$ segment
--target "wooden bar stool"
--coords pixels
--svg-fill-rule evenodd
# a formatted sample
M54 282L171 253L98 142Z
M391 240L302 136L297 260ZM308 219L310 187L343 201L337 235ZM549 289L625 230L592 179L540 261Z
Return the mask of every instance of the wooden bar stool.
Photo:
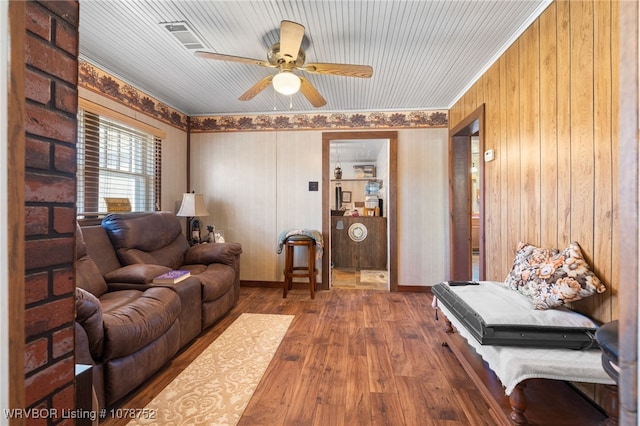
M284 281L283 298L286 298L288 291L292 289L293 283L293 278L305 278L309 279L311 299L315 298L316 275L317 271L315 268L315 245L316 243L314 239L306 236L301 236L295 235L287 238L285 242L286 252L285 258ZM294 266L294 249L297 247L308 247L308 259L307 266Z

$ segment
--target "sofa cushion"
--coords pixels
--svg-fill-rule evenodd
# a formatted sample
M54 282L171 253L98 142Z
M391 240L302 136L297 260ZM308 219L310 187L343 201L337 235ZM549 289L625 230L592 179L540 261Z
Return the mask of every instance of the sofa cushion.
M105 278L108 283L121 283L142 284L151 283L155 277L167 272L171 271L171 268L162 265L140 264L134 264L132 265L128 265L114 270L106 274Z
M181 310L181 303L178 295L169 288L159 287L154 287L143 292L135 290L120 291L107 293L101 300L102 304L105 338L103 359L107 360L125 356L136 352L162 335L176 322Z
M141 384L166 364L179 350L180 326L175 322L168 331L152 342L134 353L129 355L109 360L105 362L104 384L107 404L111 404L119 400Z
M178 269L184 262L184 257L189 245L182 232L182 228L176 216L169 212L153 212L147 213L110 214L103 219L102 225L106 230L120 260L123 265L141 263L156 264L166 266L172 269Z
M87 253L95 262L104 277L107 273L120 267L121 265L119 260L108 236L104 228L100 225L92 225L88 226L83 226L81 229L84 241L85 241Z
M78 225L75 232L76 244L76 286L82 288L97 297L99 297L109 290L102 274L92 258L88 255L82 232Z

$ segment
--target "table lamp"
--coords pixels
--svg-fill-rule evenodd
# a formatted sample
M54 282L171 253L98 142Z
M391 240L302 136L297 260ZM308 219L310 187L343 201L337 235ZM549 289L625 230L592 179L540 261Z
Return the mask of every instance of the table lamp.
M183 193L182 203L176 216L183 217L187 217L187 230L190 236L190 241L191 245L197 244L201 242L200 227L200 223L197 217L202 216L209 216L209 213L206 208L204 202L203 194L198 194L194 192L190 193Z

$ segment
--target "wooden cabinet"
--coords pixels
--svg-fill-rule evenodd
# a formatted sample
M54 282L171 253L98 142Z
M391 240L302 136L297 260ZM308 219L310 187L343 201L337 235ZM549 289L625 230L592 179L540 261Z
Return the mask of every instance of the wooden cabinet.
M345 267L363 269L375 269L380 270L387 269L387 217L341 216L332 216L331 239L331 260L335 267ZM367 235L362 241L353 241L349 235L349 230L352 225L359 223L366 227Z

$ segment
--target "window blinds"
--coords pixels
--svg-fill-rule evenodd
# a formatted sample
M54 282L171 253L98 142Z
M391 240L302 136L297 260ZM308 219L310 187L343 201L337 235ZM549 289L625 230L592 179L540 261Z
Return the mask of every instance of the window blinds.
M80 108L78 116L77 177L77 211L79 216L98 216L109 212L105 198L113 198L128 199L132 211L151 211L160 209L161 141L154 136L112 119Z

